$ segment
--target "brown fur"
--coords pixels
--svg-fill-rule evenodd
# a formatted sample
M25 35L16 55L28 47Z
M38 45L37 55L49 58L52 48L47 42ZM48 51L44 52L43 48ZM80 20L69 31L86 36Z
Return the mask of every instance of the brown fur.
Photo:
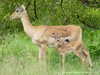
M33 43L37 44L37 45L39 48L39 58L40 60L43 56L43 58L45 62L46 54L46 48L49 44L50 45L54 46L54 38L52 38L52 34L54 31L57 35L58 34L63 32L63 38L68 38L72 41L78 40L76 41L82 41L82 31L80 27L81 26L70 25L64 26L60 25L62 26L32 26L32 25L29 20L28 15L26 11L24 6L22 5L21 7L17 9L18 10L14 12L10 17L12 19L20 18L22 22L25 33L30 37Z
M57 36L54 34L52 35L57 37L55 39L55 47L58 52L60 52L60 53L62 56L62 64L66 63L65 62L65 54L67 54L70 50L72 52L82 60L82 62L86 62L89 67L91 67L92 66L89 52L85 49L83 43L79 41L71 41L67 43L68 42L64 42L60 39L58 39L62 37ZM59 45L60 45L60 46L59 47Z

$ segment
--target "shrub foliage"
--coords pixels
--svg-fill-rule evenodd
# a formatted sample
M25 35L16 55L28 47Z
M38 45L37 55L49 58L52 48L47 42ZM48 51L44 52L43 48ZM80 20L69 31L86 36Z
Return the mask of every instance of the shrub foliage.
M15 20L13 21L9 20L9 17L15 10L18 6L19 5L25 4L23 5L25 5L30 19L33 25L42 25L40 24L49 25L62 25L71 24L86 25L91 26L89 27L100 29L100 12L99 7L100 9L99 3L98 5L99 0L91 0L89 4L87 5L86 6L86 1L84 4L84 0L52 0L54 1L50 0L19 0L21 1L13 0L2 0L0 4L0 21L1 19L0 24L0 34L6 34L8 32L12 33L17 30L22 30L22 26L20 21L19 20Z

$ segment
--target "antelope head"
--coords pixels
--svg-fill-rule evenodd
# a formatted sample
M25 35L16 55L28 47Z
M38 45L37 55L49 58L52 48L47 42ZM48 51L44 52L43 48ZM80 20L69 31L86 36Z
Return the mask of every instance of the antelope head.
M25 7L23 4L22 6L18 7L14 13L10 16L10 19L22 18L24 13L26 12Z

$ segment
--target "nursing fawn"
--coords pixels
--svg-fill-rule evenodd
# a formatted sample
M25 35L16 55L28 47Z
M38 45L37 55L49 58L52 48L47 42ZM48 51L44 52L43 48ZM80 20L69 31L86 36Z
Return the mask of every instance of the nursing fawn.
M62 55L62 65L64 65L65 61L65 57L68 52L72 52L82 60L82 63L84 63L89 67L93 66L92 65L89 52L86 50L82 42L80 41L70 41L69 39L65 39L63 42L62 38L61 40L62 34L61 35L57 35L57 37L55 33L52 34L55 40L55 47L58 52Z

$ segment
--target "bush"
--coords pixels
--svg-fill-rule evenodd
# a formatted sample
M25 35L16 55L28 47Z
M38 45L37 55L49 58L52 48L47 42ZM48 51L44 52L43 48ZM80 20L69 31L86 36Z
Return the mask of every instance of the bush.
M24 4L27 8L27 10L29 17L30 20L33 25L52 25L73 24L79 25L83 24L81 23L83 20L84 24L91 26L95 28L100 28L99 26L100 24L100 10L98 8L94 8L94 9L90 7L88 7L85 5L79 0L61 0L64 2L60 3L62 2L58 0L53 1L49 0L43 0L45 1L37 0L39 1L33 0L25 0L15 1L17 0L9 1L11 0L7 1L3 0L5 1L1 1L0 8L0 34L3 34L12 33L17 30L19 30L19 31L23 29L22 26L21 22L17 20L15 21L14 19L13 21L9 20L9 16L14 12L17 7L17 4L21 4L20 5ZM34 5L34 1L37 1L36 2L36 6ZM36 9L35 11L34 8L35 6L36 8ZM37 19L36 17L37 14ZM35 12L36 10L36 13Z
M96 9L90 9L92 10L87 10L85 14L82 16L81 21L85 23L83 24L85 24L93 28L100 29L100 25L99 27L100 23L100 10Z

